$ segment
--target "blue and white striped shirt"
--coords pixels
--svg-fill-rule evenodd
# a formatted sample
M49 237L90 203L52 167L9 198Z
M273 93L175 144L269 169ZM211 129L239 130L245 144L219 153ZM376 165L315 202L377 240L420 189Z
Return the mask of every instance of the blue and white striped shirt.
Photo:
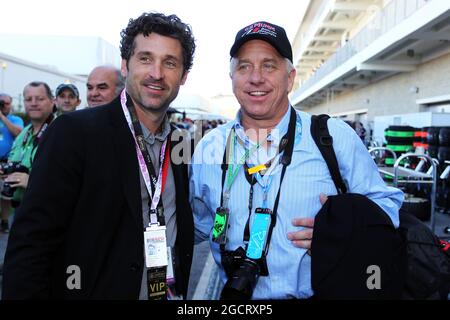
M297 110L296 133L292 161L286 172L282 185L277 217L277 222L273 232L267 257L269 276L260 276L253 294L253 299L274 299L307 298L313 295L311 284L311 259L306 250L293 246L286 234L302 229L292 225L292 219L297 218L314 217L321 208L319 194L335 195L337 192L325 162L310 133L311 115ZM248 140L240 123L239 112L236 119L211 131L198 144L193 156L190 171L190 199L194 215L197 242L209 239L214 258L221 268L219 244L211 242L211 238L216 208L220 206L222 173L221 165L227 139L232 127L243 141ZM380 176L376 166L363 144L352 128L341 120L329 119L328 125L342 176L348 187L349 192L363 194L379 205L389 216L397 228L399 224L398 212L403 200L403 194L400 190L387 186ZM243 238L244 230L248 217L248 205L250 186L245 177L244 171L241 167L231 188L229 204L230 214L230 225L226 250L234 250L240 246L244 247ZM281 167L278 155L270 169L254 186L253 209L263 206L263 186L271 176L271 182L267 202L269 208L273 208L280 181ZM272 158L277 152L279 140L287 131L291 109L290 108L271 135L271 144L268 149L260 148L250 157L249 164L261 164ZM236 142L236 162L240 159L245 149ZM221 269L221 279L226 282L225 272ZM251 149L253 143L249 141Z

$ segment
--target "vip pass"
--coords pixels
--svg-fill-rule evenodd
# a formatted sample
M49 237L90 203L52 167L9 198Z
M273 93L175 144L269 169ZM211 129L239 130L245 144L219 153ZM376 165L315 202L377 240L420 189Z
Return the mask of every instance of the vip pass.
M166 226L153 226L148 227L144 233L145 250L146 266L148 268L152 268L166 266L168 265L168 258L166 240Z

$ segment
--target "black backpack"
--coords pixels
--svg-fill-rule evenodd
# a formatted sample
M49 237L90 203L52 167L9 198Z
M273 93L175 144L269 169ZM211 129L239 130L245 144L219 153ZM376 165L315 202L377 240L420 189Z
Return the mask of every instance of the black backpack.
M415 217L403 210L399 210L400 224L398 232L403 240L406 253L406 266L404 284L402 294L402 298L407 300L414 299L447 299L450 292L450 254L449 250L444 251L438 237L432 233L428 227ZM311 123L311 134L315 142L328 166L331 176L336 187L341 194L346 193L347 189L343 181L339 171L336 155L332 146L333 142L328 130L327 123L330 116L323 114L316 116L312 116Z
M407 261L406 280L403 292L403 298L408 300L415 299L426 300L424 299L443 300L447 300L450 292L450 250L443 250L439 239L429 228L413 215L400 209L400 224L399 231L404 239L407 251Z

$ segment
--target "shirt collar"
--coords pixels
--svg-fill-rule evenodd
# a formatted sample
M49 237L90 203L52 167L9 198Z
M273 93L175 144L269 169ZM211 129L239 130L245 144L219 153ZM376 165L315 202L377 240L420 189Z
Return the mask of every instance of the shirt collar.
M271 132L267 138L267 141L270 141L272 146L278 148L279 143L281 139L287 131L289 126L290 114L292 109L290 104L287 111L281 120ZM244 128L241 123L241 111L238 111L235 120L234 128L236 132L236 134L241 140L250 145L254 145L255 143L249 139L245 132Z
M155 141L155 139L162 142L165 141L171 130L170 123L168 118L166 114L165 116L162 125L162 130L159 131L156 135L150 132L146 127L146 126L141 123L140 123L144 137L144 140L148 143L152 145Z

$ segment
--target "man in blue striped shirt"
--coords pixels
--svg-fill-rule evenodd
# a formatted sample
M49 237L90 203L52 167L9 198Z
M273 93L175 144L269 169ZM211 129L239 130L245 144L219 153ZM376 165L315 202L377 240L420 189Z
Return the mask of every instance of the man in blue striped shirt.
M190 173L191 204L193 209L197 241L209 239L214 259L220 267L221 276L226 288L245 298L266 299L308 298L314 295L311 285L311 263L310 250L315 216L326 200L326 195L336 195L337 191L330 175L326 164L310 133L311 116L291 107L288 96L294 82L296 71L292 63L292 49L283 28L266 22L257 22L240 30L231 49L230 74L234 93L241 106L236 119L210 132L198 144L194 153ZM386 186L365 147L352 128L342 121L330 118L328 125L342 176L350 192L364 195L379 205L388 215L395 226L399 225L398 211L403 201L403 194L400 190ZM243 277L248 281L243 284L235 279ZM288 166L286 161L288 152L292 154ZM230 297L222 292L222 298Z

